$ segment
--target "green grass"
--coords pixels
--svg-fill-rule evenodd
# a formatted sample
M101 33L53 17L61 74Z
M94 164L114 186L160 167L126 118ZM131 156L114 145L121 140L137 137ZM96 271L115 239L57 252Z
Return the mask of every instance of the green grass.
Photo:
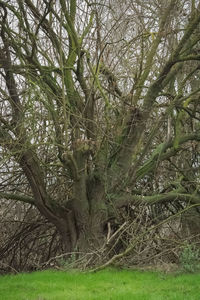
M89 273L85 274L76 272L66 272L50 271L36 272L28 274L8 275L0 277L0 300L78 300L86 299L89 300L107 300L111 299L116 300L120 299L129 300L133 299L140 300L164 300L169 299L173 300L177 299L200 300L200 274L165 275L160 273L121 270L106 270L96 273Z

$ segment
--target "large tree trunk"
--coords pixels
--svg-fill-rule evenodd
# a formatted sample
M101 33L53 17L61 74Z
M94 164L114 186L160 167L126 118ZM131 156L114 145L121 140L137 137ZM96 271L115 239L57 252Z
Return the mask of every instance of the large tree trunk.
M104 186L99 182L92 181L86 184L86 189L84 192L83 183L77 182L74 186L75 191L74 192L75 198L70 204L71 211L74 216L74 223L76 227L76 245L74 245L78 251L83 251L85 252L99 248L103 244L104 238L104 229L106 221L108 216L107 212L107 208L105 204L105 197Z

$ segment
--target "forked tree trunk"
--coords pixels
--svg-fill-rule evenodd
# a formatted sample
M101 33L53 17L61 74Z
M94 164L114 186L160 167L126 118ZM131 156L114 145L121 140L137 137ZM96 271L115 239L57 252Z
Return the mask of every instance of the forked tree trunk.
M57 222L56 222L50 218L48 218L49 221L54 223L60 234L62 240L63 248L63 252L72 252L87 253L99 249L103 244L105 239L105 235L104 231L106 220L105 214L102 213L102 211L92 211L88 214L83 214L80 210L80 214L76 213L76 218L72 211L67 214L66 219L57 218Z
M105 204L105 199L104 186L98 183L90 187L90 192L87 192L88 196L87 199L75 199L71 202L70 207L71 211L71 215L73 215L73 219L69 228L71 239L73 242L72 248L78 251L88 252L97 249L102 246L105 238L104 231L105 225L107 221L108 216L108 212L107 208ZM82 193L77 191L77 195Z

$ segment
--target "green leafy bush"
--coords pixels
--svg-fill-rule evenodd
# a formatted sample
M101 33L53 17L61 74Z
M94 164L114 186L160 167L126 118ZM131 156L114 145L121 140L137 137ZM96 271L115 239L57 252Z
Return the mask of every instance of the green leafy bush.
M200 269L200 250L193 244L187 244L182 247L182 250L180 254L180 264L183 270L187 272L193 273L199 271Z

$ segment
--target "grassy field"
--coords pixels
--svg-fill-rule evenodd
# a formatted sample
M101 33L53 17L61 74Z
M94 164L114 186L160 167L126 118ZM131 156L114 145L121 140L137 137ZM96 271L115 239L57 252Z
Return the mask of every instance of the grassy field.
M84 299L91 300L107 300L111 299L115 300L120 299L129 300L133 299L140 300L164 300L169 299L173 300L177 299L200 300L200 274L170 275L165 275L159 273L136 271L105 270L97 273L89 273L85 274L76 272L68 272L48 271L29 273L31 274L8 275L0 277L0 300L7 300L80 300Z

